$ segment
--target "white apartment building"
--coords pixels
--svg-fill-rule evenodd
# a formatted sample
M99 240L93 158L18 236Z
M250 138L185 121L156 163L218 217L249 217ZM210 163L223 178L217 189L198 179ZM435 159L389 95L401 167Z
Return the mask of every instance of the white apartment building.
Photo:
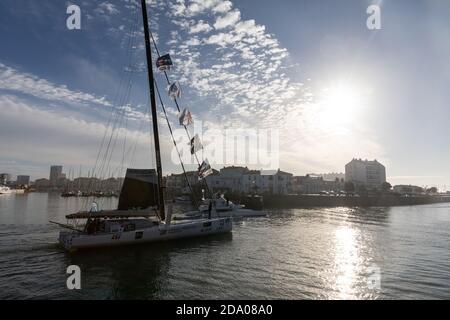
M246 167L231 166L222 168L220 172L213 169L214 173L206 177L209 189L215 192L225 192L260 193L283 194L287 194L291 192L292 174L278 170L269 170L265 171L257 170L250 170ZM166 179L166 187L169 192L176 193L189 192L184 174L171 174ZM194 186L199 183L197 172L193 171L187 173L190 184Z
M399 193L403 195L418 195L425 194L425 192L424 188L418 186L410 185L397 185L393 187L393 191Z
M386 170L384 166L376 160L371 161L358 159L354 159L345 166L345 181L354 183L356 187L363 186L370 190L376 189L380 189L383 183L386 182Z

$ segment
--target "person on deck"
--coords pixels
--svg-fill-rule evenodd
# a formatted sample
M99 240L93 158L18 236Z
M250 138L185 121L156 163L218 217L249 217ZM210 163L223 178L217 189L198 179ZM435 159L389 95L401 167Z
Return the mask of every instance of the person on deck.
M208 207L208 219L211 219L212 203L212 201L210 201Z

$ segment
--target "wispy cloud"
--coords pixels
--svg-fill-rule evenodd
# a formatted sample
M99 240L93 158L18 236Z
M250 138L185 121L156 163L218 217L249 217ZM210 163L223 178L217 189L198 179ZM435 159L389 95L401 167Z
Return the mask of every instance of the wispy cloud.
M106 106L112 106L104 97L100 97L87 93L71 90L64 85L59 85L25 72L21 72L13 68L0 63L0 89L11 91L34 96L38 98L69 103L75 103L88 104L93 103Z
M101 2L94 11L99 14L102 15L108 16L115 15L119 13L119 11L116 6L112 3L108 2L104 1L106 2Z

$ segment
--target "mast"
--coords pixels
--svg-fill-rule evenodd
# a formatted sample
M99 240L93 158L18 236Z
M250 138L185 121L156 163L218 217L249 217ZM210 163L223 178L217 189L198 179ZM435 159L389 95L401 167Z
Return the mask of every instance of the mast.
M155 149L156 163L158 187L158 199L160 218L163 222L165 219L165 214L164 201L162 181L162 171L160 150L159 137L157 118L156 102L154 84L154 79L152 66L152 62L150 42L148 21L146 4L146 0L141 0L141 4L143 21L145 41L148 75L149 87L150 91L151 109L152 118L153 126L153 130Z

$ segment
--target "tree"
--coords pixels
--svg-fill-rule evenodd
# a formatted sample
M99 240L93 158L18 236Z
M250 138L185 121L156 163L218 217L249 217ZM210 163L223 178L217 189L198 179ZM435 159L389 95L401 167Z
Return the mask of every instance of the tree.
M346 182L344 185L344 190L348 193L353 193L355 190L355 186L353 182Z
M432 187L428 189L427 188L427 193L433 194L438 192L438 189L436 187Z
M388 182L383 182L381 186L382 191L386 192L392 189L392 185Z

